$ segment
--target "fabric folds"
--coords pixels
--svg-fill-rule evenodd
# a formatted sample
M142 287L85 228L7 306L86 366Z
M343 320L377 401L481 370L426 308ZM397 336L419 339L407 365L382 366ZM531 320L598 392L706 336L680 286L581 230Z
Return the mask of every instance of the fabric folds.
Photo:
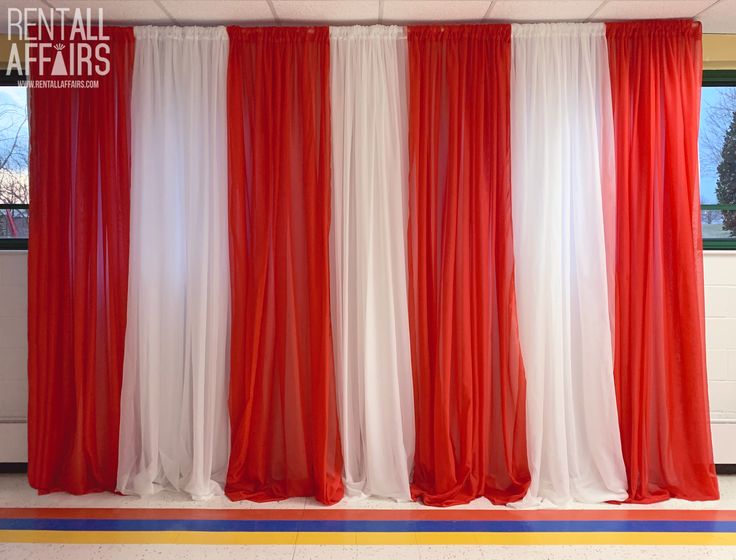
M416 446L412 493L427 504L444 506L465 503L482 495L499 504L523 498L529 482L526 454L524 372L517 331L511 210L510 141L510 25L484 26L420 26L408 28L409 62L409 174L408 223L409 301L416 430Z
M700 23L672 20L623 23L316 27L108 27L109 74L68 77L98 80L99 87L30 88L30 224L28 290L28 478L39 492L151 494L166 487L203 499L225 493L233 500L269 501L309 495L326 504L369 495L449 507L481 497L515 507L718 498L710 432L706 369L697 139L702 66ZM43 27L39 41L56 45L53 65L29 60L34 80L73 70L70 55L78 51Z
M408 174L408 127L406 85L406 33L402 27L331 27L330 32L331 53L332 165L331 294L336 382L346 493L352 496L372 495L409 500L409 484L414 452L414 419L406 275L406 202Z
M712 454L705 361L702 248L699 195L698 139L702 70L701 27L699 22L675 21L607 23L607 32L615 125L617 190L616 331L615 371L622 444L629 482L629 500L645 504L673 497L697 500L717 499L719 495Z
M330 308L329 236L330 222L330 165L329 32L327 28L231 28L228 80L229 208L232 305L232 338L230 400L232 444L226 491L230 499L273 500L294 496L313 495L325 504L335 503L343 497L342 460L336 405Z
M543 499L562 506L572 501L593 503L626 498L626 480L618 431L614 384L604 212L613 194L613 131L605 29L604 24L532 24L513 26L512 107L512 201L520 336L527 378L527 432L531 485L524 504L539 504Z
M226 75L229 38L224 27L136 27L132 114L132 165L130 284L121 413L120 449L117 490L123 493L144 495L166 487L180 489L199 499L222 493L228 458L229 435L227 414L229 285L228 253Z
M99 88L30 88L30 156L29 167L31 211L28 277L28 482L41 493L64 491L75 494L115 490L120 392L123 365L128 277L130 181L130 110L134 39L131 27L107 28L109 51L109 73L98 78ZM48 79L48 63L44 75L33 60L30 68L34 77ZM41 40L69 45L49 36L44 28ZM67 48L58 56L67 56L71 48Z

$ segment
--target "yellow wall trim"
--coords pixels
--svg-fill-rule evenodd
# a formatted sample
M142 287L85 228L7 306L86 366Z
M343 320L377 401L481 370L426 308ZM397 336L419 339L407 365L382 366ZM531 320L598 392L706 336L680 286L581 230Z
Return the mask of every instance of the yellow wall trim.
M736 34L705 34L703 37L703 63L704 69L736 69Z

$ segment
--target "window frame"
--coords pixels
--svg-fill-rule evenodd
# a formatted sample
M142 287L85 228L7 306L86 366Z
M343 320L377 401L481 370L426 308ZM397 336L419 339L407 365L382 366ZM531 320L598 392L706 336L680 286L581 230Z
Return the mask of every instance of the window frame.
M9 250L28 250L28 238L0 238L0 251ZM25 75L15 72L11 72L8 76L3 68L0 72L0 87L11 86L16 86L21 82L25 82L27 78ZM29 210L29 204L11 204L1 203L0 210Z
M730 69L726 70L703 70L702 87L736 87L736 69ZM736 237L716 239L709 239L703 238L703 250L736 250ZM736 204L700 204L701 212L705 210L717 210L736 211Z
M9 237L0 238L0 251L7 250L28 250L28 238L19 237L15 238ZM0 206L0 211L7 210L29 210L29 204L8 204L2 203Z

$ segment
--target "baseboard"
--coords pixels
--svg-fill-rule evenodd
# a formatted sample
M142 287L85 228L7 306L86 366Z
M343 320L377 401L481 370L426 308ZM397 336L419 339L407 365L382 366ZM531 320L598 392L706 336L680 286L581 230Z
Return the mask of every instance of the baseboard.
M25 462L8 462L4 463L0 463L0 474L17 473L27 473L28 469L28 464Z
M722 475L732 475L736 474L736 464L718 464L714 467L716 467L716 473Z

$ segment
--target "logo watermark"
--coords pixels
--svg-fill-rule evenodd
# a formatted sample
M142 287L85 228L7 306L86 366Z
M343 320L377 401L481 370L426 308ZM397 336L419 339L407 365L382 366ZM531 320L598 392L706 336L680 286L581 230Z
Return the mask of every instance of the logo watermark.
M32 77L23 84L27 87L62 88L86 88L99 87L98 78L106 76L110 70L110 53L109 36L104 32L103 9L79 8L54 8L45 10L37 8L8 8L7 34L11 47L6 75L14 73Z

